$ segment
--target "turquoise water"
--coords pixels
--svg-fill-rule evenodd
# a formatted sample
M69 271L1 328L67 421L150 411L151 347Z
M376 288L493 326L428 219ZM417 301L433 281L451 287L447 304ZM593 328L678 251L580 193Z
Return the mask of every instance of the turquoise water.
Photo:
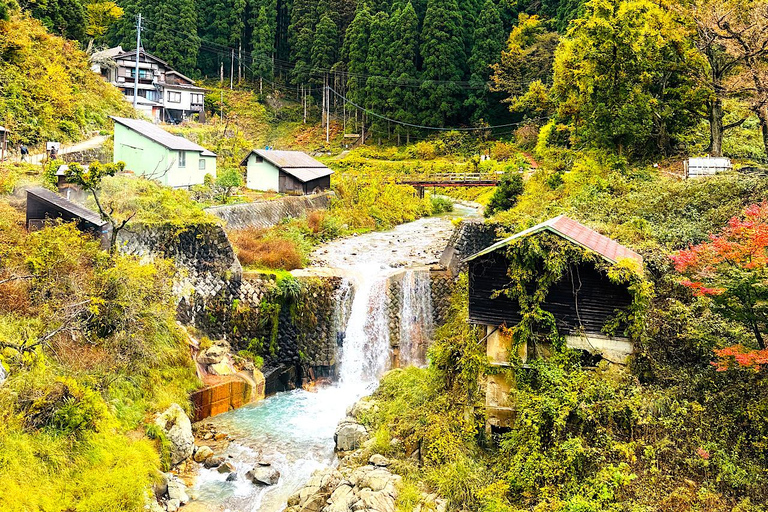
M298 390L275 395L255 405L245 407L207 420L236 439L224 454L237 467L238 481L226 482L227 476L212 470L201 469L195 488L198 493L198 501L212 511L277 512L284 509L288 498L307 481L315 470L335 463L333 434L338 423L345 415L346 409L368 391L364 388L329 386L313 392ZM245 479L245 474L259 460L271 462L282 474L278 485L271 487L258 487Z

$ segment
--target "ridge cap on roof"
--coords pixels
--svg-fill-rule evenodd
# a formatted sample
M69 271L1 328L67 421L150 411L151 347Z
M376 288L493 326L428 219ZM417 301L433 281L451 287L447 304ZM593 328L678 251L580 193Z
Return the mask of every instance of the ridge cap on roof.
M625 257L635 260L642 266L643 260L642 255L611 238L563 214L562 214L516 233L511 236L499 241L472 255L464 259L463 262L468 262L477 258L496 251L499 249L508 245L514 240L533 235L545 230L550 231L559 236L573 243L593 252L611 263L617 263L619 258L615 260L604 253L590 247L584 243L574 238L557 227L557 223L565 219L572 222L597 235L606 239L611 243L626 251L631 254Z

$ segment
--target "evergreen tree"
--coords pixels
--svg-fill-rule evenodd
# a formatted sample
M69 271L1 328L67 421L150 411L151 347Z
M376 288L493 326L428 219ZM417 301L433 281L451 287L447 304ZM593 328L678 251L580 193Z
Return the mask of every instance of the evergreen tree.
M387 100L391 91L389 77L391 70L389 55L391 39L390 17L384 12L379 12L373 18L371 22L369 35L370 35L366 64L367 73L372 76L367 76L365 91L366 107L378 113L387 115ZM372 118L371 125L378 129L382 129L381 121Z
M461 65L465 61L464 42L462 36L462 19L457 0L428 0L421 36L421 54L423 61L422 70L425 81L422 85L420 106L423 113L421 118L425 124L442 126L457 113L460 102L460 89L454 82L462 79Z
M259 9L253 29L252 50L253 72L260 78L266 78L271 80L274 76L273 57L275 49L275 27L270 22L266 7L263 4Z
M198 10L199 25L198 32L200 38L215 45L225 47L229 45L229 7L225 4L226 0L203 0L199 3ZM230 64L228 56L207 51L199 52L198 61L198 67L205 76L218 77L220 73L220 66L223 60L227 61L226 67Z
M486 0L477 22L474 32L474 43L469 60L470 84L472 88L466 105L473 110L473 119L487 118L490 113L491 105L500 103L491 99L487 85L491 71L490 66L498 60L504 45L504 31L500 13L494 0Z
M389 111L396 120L413 123L417 120L415 88L414 82L417 77L417 70L416 63L418 55L418 20L416 12L411 2L407 2L404 7L393 15L391 26L392 37L389 53L392 65L391 76L393 85L389 98ZM408 135L408 130L402 126L395 126L395 132L399 135Z
M85 7L80 0L49 0L45 2L34 3L32 9L32 15L39 20L52 32L63 36L70 39L74 39L84 42L86 38L87 19Z
M347 83L348 94L349 98L358 103L363 102L365 80L359 76L367 72L366 64L368 51L371 16L367 7L364 3L358 10L345 35L345 39L342 51L342 57L349 75Z
M338 44L338 35L336 25L331 17L326 13L321 18L315 30L311 53L311 64L314 69L319 70L329 70L336 61L336 55Z
M174 0L173 2L159 1L151 17L148 17L148 29L145 34L143 46L148 51L167 61L170 66L186 74L194 74L200 45L200 39L197 35L197 13L194 0Z

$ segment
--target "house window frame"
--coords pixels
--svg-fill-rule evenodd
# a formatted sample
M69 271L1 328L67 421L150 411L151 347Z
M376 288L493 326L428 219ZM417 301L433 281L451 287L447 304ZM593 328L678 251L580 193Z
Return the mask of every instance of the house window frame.
M170 91L169 89L168 93L167 100L170 103L181 103L182 100L181 96L181 92L175 91ZM178 99L173 99L173 98L177 98Z
M198 170L203 171L207 170L206 169L206 162L205 158L201 157L199 160L198 165Z
M181 168L186 168L186 151L184 151L180 150L179 152L178 150L178 167Z
M204 95L199 93L192 93L191 96L191 104L200 105L204 104Z

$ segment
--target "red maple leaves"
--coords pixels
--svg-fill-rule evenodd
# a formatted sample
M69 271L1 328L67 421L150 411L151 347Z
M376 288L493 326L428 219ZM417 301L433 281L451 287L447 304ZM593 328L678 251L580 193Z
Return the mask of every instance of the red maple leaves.
M737 345L714 351L720 360L714 364L720 372L734 366L750 368L757 370L768 363L768 353L762 334L768 326L768 201L746 207L741 216L733 217L719 234L709 236L710 241L680 251L671 257L674 262L676 270L687 277L680 283L689 288L698 296L706 296L712 298L714 304L724 316L744 323L754 334L759 350L751 349L742 345Z

